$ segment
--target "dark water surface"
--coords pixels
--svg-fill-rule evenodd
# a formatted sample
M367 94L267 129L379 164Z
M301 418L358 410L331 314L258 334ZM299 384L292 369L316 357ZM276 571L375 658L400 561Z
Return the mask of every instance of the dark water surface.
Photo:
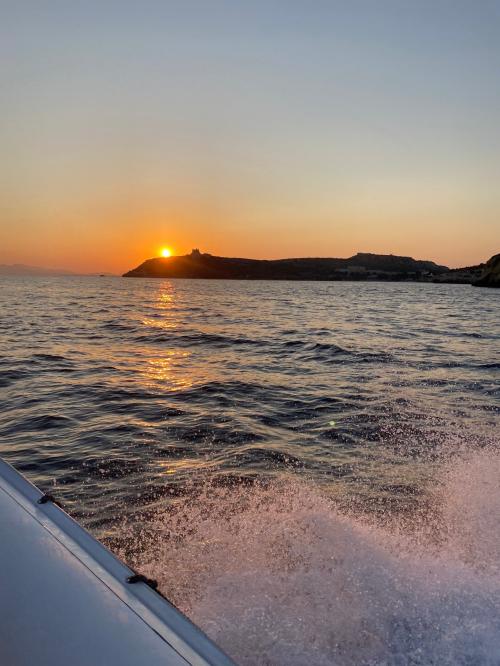
M500 522L500 468L498 450L500 414L500 292L458 285L142 280L111 278L1 278L0 289L0 454L44 489L55 491L68 510L103 540L130 553L163 582L164 591L242 664L349 664L500 663ZM430 532L435 552L429 565ZM139 516L146 533L137 534ZM424 586L435 576L432 593ZM467 637L457 627L470 626Z

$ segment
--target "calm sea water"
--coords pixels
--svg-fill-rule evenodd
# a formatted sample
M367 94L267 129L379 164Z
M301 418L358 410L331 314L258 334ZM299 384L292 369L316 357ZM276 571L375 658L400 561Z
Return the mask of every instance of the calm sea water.
M70 513L128 560L159 579L164 592L242 664L500 664L500 293L461 285L130 280L117 278L3 278L0 284L0 454L41 487L56 493Z

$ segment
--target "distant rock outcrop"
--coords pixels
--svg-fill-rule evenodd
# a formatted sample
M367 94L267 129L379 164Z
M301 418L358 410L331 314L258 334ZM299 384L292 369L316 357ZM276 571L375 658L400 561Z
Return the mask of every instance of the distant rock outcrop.
M487 287L493 287L500 288L500 253L490 258L484 267L481 277L473 283L474 286Z
M432 281L440 283L463 284L472 284L481 277L483 271L486 263L476 265L452 269L438 276L434 276Z
M77 275L69 270L48 268L21 264L12 264L10 265L0 264L0 276L33 276L52 277L73 275Z
M408 257L362 253L346 259L336 258L303 258L272 260L263 260L219 257L193 250L189 255L149 259L136 268L126 273L124 277L213 279L282 280L412 280L425 279L429 281L434 276L438 276L450 272L447 267L438 265L431 261L421 261Z

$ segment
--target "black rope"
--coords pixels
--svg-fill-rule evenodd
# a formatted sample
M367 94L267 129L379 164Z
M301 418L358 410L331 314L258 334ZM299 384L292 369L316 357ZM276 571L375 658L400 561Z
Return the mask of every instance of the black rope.
M158 587L158 583L156 580L150 579L145 576L141 574L133 574L126 579L128 584L134 584L139 582L143 582L151 588L156 591Z
M61 508L62 508L62 506L58 500L52 495L47 493L44 493L37 501L37 503L42 505L50 502Z

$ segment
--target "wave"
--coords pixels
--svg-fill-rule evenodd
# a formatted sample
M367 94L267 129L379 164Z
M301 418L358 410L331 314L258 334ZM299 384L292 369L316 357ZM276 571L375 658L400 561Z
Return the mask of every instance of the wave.
M133 564L159 580L161 590L226 650L240 664L326 665L497 664L500 651L500 527L500 454L487 450L450 464L437 476L427 512L388 521L384 526L338 510L332 500L306 484L289 481L249 483L235 487L212 484L177 500L174 508L157 512L138 537Z
M373 351L354 351L332 343L313 341L302 339L270 339L258 337L238 336L197 330L187 331L184 327L181 331L175 328L163 330L157 328L136 330L130 327L108 322L103 327L114 330L131 332L130 342L142 344L165 344L182 347L205 346L216 348L245 347L260 348L262 352L271 355L276 354L280 357L291 355L297 355L300 360L307 361L315 360L323 362L355 362L366 363L379 362L386 363L394 359L387 352ZM285 331L281 336L286 337L295 331ZM319 335L325 335L327 331L321 331Z
M67 360L64 356L54 354L42 353L37 353L32 355L32 359L34 360L48 362L67 362L68 358Z
M295 354L302 361L310 362L310 361L342 363L386 363L394 360L392 356L386 352L372 351L357 351L332 343L314 341L314 342L298 339L294 339L277 343L277 348L278 352L281 356L291 354Z
M265 344L262 340L245 337L237 337L213 333L207 333L200 331L189 333L179 333L174 330L171 332L151 332L134 336L134 342L157 344L164 343L184 346L199 345L209 345L217 347L248 345L260 345Z
M33 432L37 433L52 429L66 428L74 424L74 420L71 418L53 414L45 414L38 416L30 417L23 420L14 420L4 428L0 432L4 436L24 432Z
M0 371L0 387L6 387L16 382L29 376L29 372L26 370L17 370L13 369L11 370Z

